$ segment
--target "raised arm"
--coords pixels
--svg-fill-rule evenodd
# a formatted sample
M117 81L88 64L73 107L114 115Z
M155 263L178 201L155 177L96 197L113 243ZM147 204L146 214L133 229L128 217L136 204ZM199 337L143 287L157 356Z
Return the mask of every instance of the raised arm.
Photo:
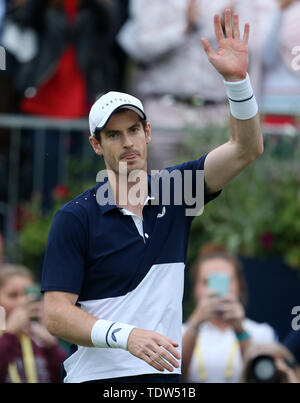
M233 14L233 24L232 20L231 9L225 10L225 27L226 35L224 36L219 15L214 15L214 24L216 36L218 43L218 48L217 53L213 50L208 40L204 38L202 40L203 45L210 62L223 77L225 82L226 89L230 104L231 116L231 136L229 141L213 150L208 155L205 162L205 179L208 190L213 193L221 189L226 185L263 152L263 139L257 106L247 71L249 59L248 54L248 45L250 29L249 23L245 25L244 34L242 40L240 37L239 18L238 14Z

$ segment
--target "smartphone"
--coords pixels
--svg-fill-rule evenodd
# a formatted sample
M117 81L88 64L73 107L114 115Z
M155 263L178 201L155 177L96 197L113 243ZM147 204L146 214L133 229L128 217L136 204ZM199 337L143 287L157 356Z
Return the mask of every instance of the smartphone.
M30 297L33 301L40 301L42 296L42 295L40 291L40 286L36 284L33 284L33 285L26 287L25 292L26 295Z
M214 273L208 277L208 283L207 281L208 288L217 292L219 297L222 297L228 294L229 290L229 285L230 279L228 274L224 273Z

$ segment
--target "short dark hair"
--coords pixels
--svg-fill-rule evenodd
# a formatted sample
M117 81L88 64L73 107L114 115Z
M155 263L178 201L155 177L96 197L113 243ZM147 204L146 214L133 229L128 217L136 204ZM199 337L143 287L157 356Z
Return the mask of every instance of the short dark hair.
M96 128L94 132L94 136L97 141L101 144L101 131L103 130ZM145 131L147 124L147 120L143 119L139 116L140 121L144 130ZM117 109L113 114L113 115L118 114L120 114L125 112L129 109L121 108L123 109Z

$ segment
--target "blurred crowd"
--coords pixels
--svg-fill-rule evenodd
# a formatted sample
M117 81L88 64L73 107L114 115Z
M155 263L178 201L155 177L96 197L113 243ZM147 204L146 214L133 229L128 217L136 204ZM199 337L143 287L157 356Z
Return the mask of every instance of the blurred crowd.
M265 111L273 112L293 122L293 115L300 98L300 77L299 42L300 30L298 22L300 15L300 3L295 0L213 0L170 0L166 2L139 0L0 0L0 42L6 50L6 69L1 75L1 93L0 112L18 112L42 116L71 117L75 118L87 115L90 106L99 95L110 90L127 90L143 99L149 119L155 126L181 129L185 125L202 127L210 123L223 124L228 115L224 86L221 78L209 63L201 43L201 37L206 37L216 47L212 15L223 12L228 7L239 14L242 28L247 21L251 24L250 53L250 74L257 98ZM173 134L171 139L165 136L159 147L165 155L174 142L180 142L180 137ZM160 165L161 155L155 155L155 162Z
M157 130L149 148L149 169L160 169L171 163L178 149L184 142L183 128L201 128L211 124L223 126L228 120L228 104L222 79L210 64L202 46L201 38L206 37L217 48L212 18L215 13L223 14L224 10L229 7L240 15L241 32L246 22L251 24L249 49L250 57L249 73L265 124L278 127L288 126L297 130L300 104L300 50L298 40L300 33L298 21L300 14L300 3L296 0L210 0L171 0L167 1L125 0L0 0L0 42L6 51L6 70L0 72L0 113L20 113L32 116L78 118L87 116L89 108L98 96L110 90L130 92L143 100L148 119ZM58 150L57 134L50 133L47 144L49 162L45 167L51 167L45 175L48 180L48 189L53 188L57 179L56 171ZM0 153L8 148L8 136L1 135ZM75 149L82 147L81 137L74 136ZM27 149L32 148L32 132L28 137Z
M190 270L191 281L194 298L194 308L187 320L183 325L182 334L182 382L209 383L237 383L241 382L252 383L299 383L300 337L300 332L291 332L280 344L275 330L267 323L259 323L246 317L246 310L249 293L242 263L237 256L233 255L222 244L206 244L199 249L197 258Z
M247 288L241 263L237 257L229 253L221 244L207 244L200 249L190 273L195 299L194 309L182 327L182 383L299 383L300 347L300 331L293 331L280 343L277 338L276 331L267 323L258 323L246 317L245 312L247 301ZM49 333L45 325L43 309L43 297L40 292L40 287L28 268L14 264L1 264L0 269L0 383L59 383L63 381L63 363L72 346L56 338Z

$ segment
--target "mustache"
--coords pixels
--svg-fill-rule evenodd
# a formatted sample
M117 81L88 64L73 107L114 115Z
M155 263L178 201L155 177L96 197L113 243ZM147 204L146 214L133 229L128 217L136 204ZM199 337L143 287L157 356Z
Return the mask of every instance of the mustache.
M136 154L138 157L140 154L139 152L135 150L130 150L132 151L121 154L120 158L122 159L123 158L127 156L127 155Z

